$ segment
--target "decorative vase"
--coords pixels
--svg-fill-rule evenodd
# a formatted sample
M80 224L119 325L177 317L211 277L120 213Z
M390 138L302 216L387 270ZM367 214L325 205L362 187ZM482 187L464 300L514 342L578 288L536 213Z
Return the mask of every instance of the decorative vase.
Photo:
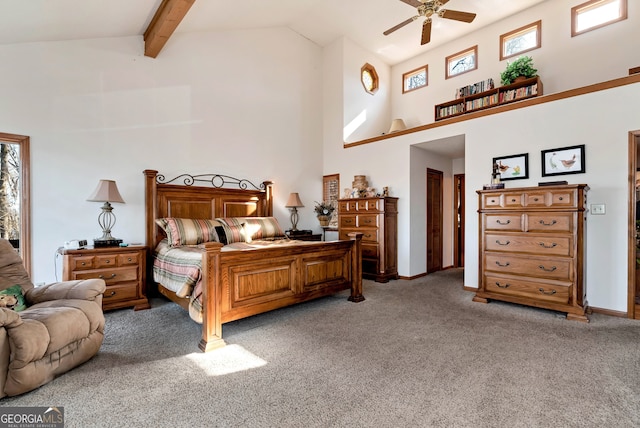
M322 215L318 215L317 218L320 224L320 226L325 227L329 225L330 221L330 217L328 216Z

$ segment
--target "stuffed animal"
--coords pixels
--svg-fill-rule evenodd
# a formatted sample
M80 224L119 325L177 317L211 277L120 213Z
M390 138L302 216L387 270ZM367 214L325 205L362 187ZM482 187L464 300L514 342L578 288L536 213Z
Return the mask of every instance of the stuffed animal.
M0 307L4 307L10 309L14 309L18 302L18 301L17 297L13 295L1 294L0 295Z

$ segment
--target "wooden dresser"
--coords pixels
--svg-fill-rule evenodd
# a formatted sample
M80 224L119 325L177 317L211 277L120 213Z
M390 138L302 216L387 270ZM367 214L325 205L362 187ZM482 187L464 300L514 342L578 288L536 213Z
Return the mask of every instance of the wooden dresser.
M473 300L485 303L492 299L533 306L567 313L567 318L588 322L587 311L584 250L586 235L586 194L589 186L583 184L476 191L479 195L479 288Z
M398 198L392 197L376 197L372 198L364 198L342 199L338 200L338 232L340 240L349 240L348 234L352 232L363 232L362 245L362 264L363 278L372 279L378 282L387 282L391 279L397 279L398 275L397 268L397 204Z
M150 308L146 293L146 246L130 246L128 247L113 247L72 250L61 249L60 252L63 256L63 280L75 280L97 278L104 279L107 287L103 297L103 310L107 310L133 306L135 310L146 309Z

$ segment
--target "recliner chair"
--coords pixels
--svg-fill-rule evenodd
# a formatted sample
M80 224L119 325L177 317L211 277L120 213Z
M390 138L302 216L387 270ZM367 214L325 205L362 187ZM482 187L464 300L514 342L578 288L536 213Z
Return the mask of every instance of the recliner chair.
M6 307L0 307L0 397L19 395L44 385L58 376L85 362L97 354L103 342L105 320L102 308L102 294L106 288L104 280L96 279L57 282L38 287L34 286L25 270L20 257L8 241L0 238L0 291L20 284L27 308L19 312Z

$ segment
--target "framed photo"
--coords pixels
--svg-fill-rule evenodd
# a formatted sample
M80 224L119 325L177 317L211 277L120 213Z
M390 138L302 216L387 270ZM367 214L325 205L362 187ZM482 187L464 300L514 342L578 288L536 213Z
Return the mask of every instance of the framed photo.
M501 176L501 181L523 179L529 179L528 157L528 153L524 153L522 154L499 157L493 157L493 163L498 165L498 169Z
M585 145L577 145L560 148L545 150L541 151L542 167L542 176L549 176L571 174L585 173Z

